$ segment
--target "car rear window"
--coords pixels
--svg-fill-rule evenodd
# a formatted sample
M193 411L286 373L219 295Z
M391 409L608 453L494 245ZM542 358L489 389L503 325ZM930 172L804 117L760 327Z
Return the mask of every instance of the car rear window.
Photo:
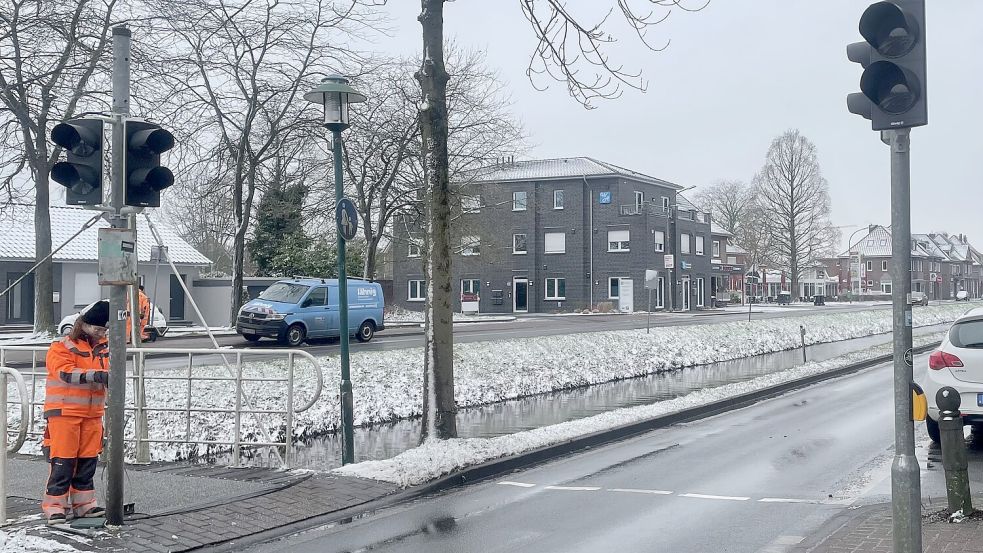
M278 282L272 285L261 293L259 298L271 301L294 304L298 303L310 287L302 284Z
M954 324L950 331L949 336L950 341L953 346L961 348L978 348L983 349L983 320L972 320Z

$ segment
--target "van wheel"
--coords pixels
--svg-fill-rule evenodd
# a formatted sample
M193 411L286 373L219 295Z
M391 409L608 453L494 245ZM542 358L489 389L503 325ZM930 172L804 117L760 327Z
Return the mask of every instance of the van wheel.
M373 337L375 332L375 324L371 321L364 321L360 326L357 332L356 337L358 341L362 342L366 342L370 341Z
M929 436L936 444L941 444L940 433L939 423L928 417L927 415L925 419L926 429Z
M301 345L306 338L306 331L302 324L296 323L287 328L280 340L283 343L291 347L297 347Z

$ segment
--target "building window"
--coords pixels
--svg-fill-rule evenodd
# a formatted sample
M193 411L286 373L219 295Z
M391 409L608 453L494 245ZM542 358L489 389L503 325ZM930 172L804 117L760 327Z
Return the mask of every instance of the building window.
M869 247L873 247L875 242L873 241L875 240L868 240L867 242L867 246Z
M620 296L620 277L613 277L609 279L609 299L618 299Z
M658 283L656 293L656 308L664 308L665 288L665 281L664 277L658 277Z
M461 284L461 301L478 301L480 290L480 280L476 279L462 279Z
M463 213L476 213L480 212L481 200L479 196L464 196L461 200L461 205Z
M665 252L665 232L656 230L653 234L654 238L654 252Z
M680 233L680 254L689 254L691 250L690 235L685 233Z
M565 278L549 278L545 279L546 289L544 300L565 300Z
M882 247L887 245L887 240L885 239L881 239L879 243L880 247L881 245Z
M640 212L644 203L644 193L641 191L634 191L634 202L636 210Z
M871 261L867 261L866 264L866 271L872 271L872 263Z
M668 213L670 208L670 198L668 197L663 196L662 198L661 196L663 213Z
M523 191L517 191L513 192L512 205L512 211L525 211L527 208L527 192Z
M705 307L705 278L696 278L696 284L697 289L696 292L696 307Z
M610 230L608 233L608 252L625 252L629 251L629 230Z
M888 263L886 260L882 260L882 268L881 270L885 272L888 271Z
M716 241L712 241L712 256L715 258L720 258L720 242L715 240Z
M468 256L475 256L480 255L480 238L475 236L464 236L462 239L461 255Z
M513 254L526 254L528 250L527 249L527 234L513 234Z
M888 282L883 282L882 280L881 285L881 292L885 294L892 294L892 283Z
M425 280L408 280L408 301L416 301L421 302L426 299L426 295Z
M553 208L559 210L564 209L564 192L561 188L553 191Z
M704 255L704 237L698 235L695 237L696 247L695 253L698 255Z
M565 253L565 233L561 232L545 232L544 251L547 254L560 254Z
M421 249L420 244L412 241L408 242L408 257L413 258L417 258L421 256Z
M873 288L873 282L872 280L868 280L867 282L866 280L866 288L869 290Z

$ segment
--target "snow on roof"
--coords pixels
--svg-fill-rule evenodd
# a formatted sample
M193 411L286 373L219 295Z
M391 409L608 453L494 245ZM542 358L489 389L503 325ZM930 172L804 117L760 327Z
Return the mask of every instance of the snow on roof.
M891 233L889 229L879 225L874 225L866 236L850 245L848 251L842 253L837 257L848 257L859 252L861 256L872 257L892 257ZM932 253L931 248L926 249L924 244L915 237L919 235L912 235L912 257L947 257L943 254L936 255Z
M743 248L738 245L728 243L726 249L726 253L743 254L749 253Z
M614 176L618 176L679 190L683 187L676 184L606 162L587 157L573 157L509 162L485 167L476 170L469 180L473 182L498 182L539 180L569 178Z
M733 236L733 234L720 227L716 223L711 222L711 233L723 236Z
M0 218L0 236L5 237L0 243L0 259L15 260L35 260L35 248L34 205L19 205L5 211ZM52 243L52 249L58 248L99 212L72 207L51 206L50 210ZM55 262L76 261L96 261L98 257L98 228L106 228L111 225L101 218L53 256ZM155 221L155 226L168 250L171 260L178 264L209 265L211 261L181 238L166 224ZM145 219L142 215L137 217L138 257L139 262L150 262L151 245L156 245Z
M931 236L924 234L912 234L912 240L918 243L921 248L927 253L929 257L937 257L945 259L948 257L946 253L941 249L940 249Z

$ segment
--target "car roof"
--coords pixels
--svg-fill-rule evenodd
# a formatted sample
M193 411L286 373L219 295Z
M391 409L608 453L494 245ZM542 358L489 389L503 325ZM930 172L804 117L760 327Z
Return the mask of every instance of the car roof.
M976 307L969 310L958 318L955 322L956 323L978 320L983 320L983 307Z
M338 282L336 278L299 277L278 280L277 283L293 283L311 286L325 284L337 286ZM349 277L348 280L349 284L379 284L376 282L371 282L358 278Z

